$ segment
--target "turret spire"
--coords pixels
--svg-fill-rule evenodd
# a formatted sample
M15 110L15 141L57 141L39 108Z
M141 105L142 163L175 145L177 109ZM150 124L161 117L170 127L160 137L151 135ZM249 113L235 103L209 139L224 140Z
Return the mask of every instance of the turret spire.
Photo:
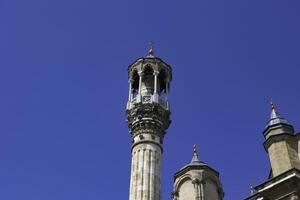
M253 195L256 193L256 190L255 190L253 185L252 184L251 182L250 187L250 194Z
M194 144L193 149L193 155L192 162L196 162L199 161L197 152L197 148L196 144Z
M148 52L149 56L148 54L148 57L154 57L154 42L153 42L148 43L150 44L150 48Z
M193 144L193 157L191 162L183 167L175 174L174 185L174 189L172 195L173 200L205 200L203 199L209 200L213 199L214 200L222 200L224 196L222 185L219 179L219 173L205 163L198 159L197 146ZM189 177L188 179L185 177Z
M276 108L272 100L272 98L270 102L271 106L271 114L270 119L274 119L280 117L277 112L276 109Z
M271 103L271 110L270 119L267 125L267 127L272 126L276 124L285 124L289 125L288 121L279 115L279 113L278 113L276 108L275 105L271 99L270 105Z

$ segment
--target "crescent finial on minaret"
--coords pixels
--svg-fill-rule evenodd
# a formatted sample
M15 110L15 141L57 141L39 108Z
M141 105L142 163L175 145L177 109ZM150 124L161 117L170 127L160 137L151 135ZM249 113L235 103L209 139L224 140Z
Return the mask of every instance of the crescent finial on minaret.
M251 195L255 194L256 192L256 191L253 186L251 182L250 184L250 191Z
M198 156L197 155L197 148L196 144L193 145L193 149L194 155Z
M270 100L271 108L274 109L275 109L275 106L273 102L272 97Z
M195 161L199 161L198 156L196 143L195 145L194 143L193 148L193 157L192 162Z
M149 42L150 48L148 52L149 53L149 57L154 57L154 42L150 42L150 44Z
M270 101L271 107L271 117L269 118L274 119L279 117L277 112L276 109L276 108L273 102L272 97Z

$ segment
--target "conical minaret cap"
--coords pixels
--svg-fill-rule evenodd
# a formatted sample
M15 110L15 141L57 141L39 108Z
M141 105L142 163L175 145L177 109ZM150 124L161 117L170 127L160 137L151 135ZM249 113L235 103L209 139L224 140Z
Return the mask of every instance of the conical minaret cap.
M193 147L193 157L191 163L196 162L198 162L199 161L197 151L197 147L195 144Z
M216 175L217 176L219 176L219 173L204 162L200 160L198 156L197 149L196 145L194 145L193 150L193 156L191 162L186 165L179 170L179 171L175 173L175 177L179 177L187 170L191 170L196 169L194 170L202 169L210 171Z
M278 124L285 124L290 125L287 120L282 117L279 115L273 102L271 100L271 110L270 119L266 127L266 128L270 126L272 126Z
M183 169L190 166L206 166L207 164L199 160L197 151L197 147L195 144L193 147L193 155L192 159L190 163L186 165L182 168L180 169Z
M193 147L193 157L189 165L188 163L188 166L205 165L206 165L205 163L199 160L197 151L197 147L195 144Z

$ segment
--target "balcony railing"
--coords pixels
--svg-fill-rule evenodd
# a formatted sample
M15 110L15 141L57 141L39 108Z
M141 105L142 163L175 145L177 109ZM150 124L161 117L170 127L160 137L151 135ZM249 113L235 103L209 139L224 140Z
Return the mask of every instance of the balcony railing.
M140 103L144 104L157 103L161 105L164 109L168 110L168 103L167 101L162 99L159 95L155 96L154 95L150 95L140 96L138 95L135 97L130 101L128 101L127 105L127 109L130 109L134 107L136 105L134 104Z

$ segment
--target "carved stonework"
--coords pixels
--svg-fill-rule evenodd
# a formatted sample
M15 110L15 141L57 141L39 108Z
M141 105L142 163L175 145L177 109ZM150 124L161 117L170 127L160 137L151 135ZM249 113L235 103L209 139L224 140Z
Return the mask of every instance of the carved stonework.
M155 103L147 104L140 103L135 105L132 109L126 111L126 116L128 124L129 129L131 130L132 136L134 136L143 133L148 133L160 136L162 138L164 137L165 131L169 126L171 121L170 120L170 111L166 110L159 104Z

